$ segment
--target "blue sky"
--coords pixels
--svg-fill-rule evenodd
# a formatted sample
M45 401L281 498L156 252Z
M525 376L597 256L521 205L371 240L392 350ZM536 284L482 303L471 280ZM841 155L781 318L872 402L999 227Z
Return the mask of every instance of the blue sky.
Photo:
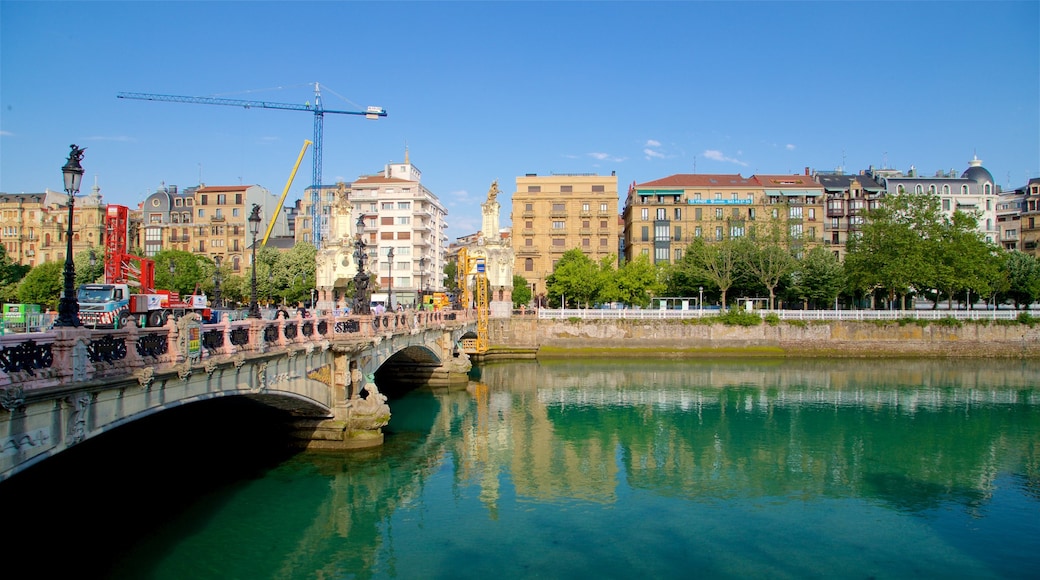
M975 154L1003 188L1018 187L1040 171L1040 2L379 2L24 2L0 0L0 192L61 191L61 171L71 143L86 147L84 192L96 181L106 201L135 206L159 186L260 184L279 196L314 122L312 113L116 99L119 91L289 102L313 101L313 82L321 83L324 108L357 110L373 104L386 108L389 116L373 122L352 115L325 115L322 182L349 181L403 159L406 146L426 185L448 207L449 240L480 229L480 205L493 179L500 181L503 226L509 225L510 197L517 176L529 173L617 173L622 201L628 186L679 173L793 173L809 168L855 172L872 165L922 171L963 170ZM301 197L312 176L309 152L298 173L286 203Z

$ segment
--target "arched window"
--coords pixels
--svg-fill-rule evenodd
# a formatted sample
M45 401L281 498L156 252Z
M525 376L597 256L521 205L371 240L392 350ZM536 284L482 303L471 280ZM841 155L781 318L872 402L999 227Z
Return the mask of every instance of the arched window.
M915 187L915 193L918 194L922 194L923 192L923 188L921 184L917 184Z
M949 195L950 193L950 188L948 184L944 184L942 188L943 195Z
M984 186L984 193L987 195L991 194L991 184L987 182Z
M236 272L240 271L240 257L236 256L232 258L232 270Z
M929 194L933 195L936 194L936 187L934 184L930 184L928 188Z
M967 184L963 184L961 189L961 193L966 195L967 194L969 193L968 185Z

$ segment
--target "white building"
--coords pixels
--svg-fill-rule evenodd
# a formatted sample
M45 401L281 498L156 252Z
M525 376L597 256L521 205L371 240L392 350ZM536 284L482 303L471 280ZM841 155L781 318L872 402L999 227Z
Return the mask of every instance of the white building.
M421 172L411 164L406 150L404 163L388 163L382 173L362 176L350 185L349 199L353 206L354 219L362 215L364 225L361 232L368 249L367 266L378 286L378 292L392 291L394 304L417 304L421 291L443 291L443 271L445 267L447 211L438 198L421 183ZM393 252L392 265L388 258L391 248Z

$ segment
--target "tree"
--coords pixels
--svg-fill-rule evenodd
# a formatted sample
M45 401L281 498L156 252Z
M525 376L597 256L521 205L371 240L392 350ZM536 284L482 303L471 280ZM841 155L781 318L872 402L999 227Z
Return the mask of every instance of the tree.
M532 292L527 280L522 275L514 274L512 280L512 292L511 299L514 307L518 307L529 304L532 298Z
M833 303L846 284L843 266L832 252L823 247L818 246L809 250L802 259L798 261L796 268L789 276L790 282L789 292L813 307L819 308Z
M628 305L646 307L650 305L652 296L661 294L666 288L661 270L651 263L647 255L641 255L634 260L626 262L615 272L611 269L607 270L612 274L605 279L600 298L602 302L620 302ZM604 260L613 260L613 255Z
M550 275L546 279L546 289L550 299L557 299L561 301L562 308L566 308L565 300L570 300L579 306L583 304L587 307L596 299L602 284L598 266L579 249L575 248L565 252Z
M274 266L272 283L274 296L291 305L310 299L312 290L316 287L316 258L317 250L311 243L295 244L289 251L276 254L276 261Z
M452 261L446 264L443 269L444 278L443 283L444 288L449 292L456 293L459 291L457 278L458 274L458 267L457 263Z
M768 235L756 237L743 237L737 239L736 244L740 258L740 266L750 278L763 285L768 292L769 298L768 308L772 309L774 305L776 287L782 279L796 268L797 262L786 245L784 237L777 226L774 226Z
M105 266L103 253L92 248L74 255L75 277L75 284L77 288L82 284L97 283L104 283ZM90 263L93 259L93 265Z
M682 260L682 267L688 270L688 275L693 278L706 280L720 291L721 297L721 307L725 309L727 297L727 292L732 286L737 275L738 263L738 249L734 240L728 239L707 244L703 238L695 238L687 248Z
M7 254L5 247L0 244L0 301L5 302L17 302L17 288L18 284L27 274L31 270L30 266L18 264L14 263Z
M1018 251L1012 251L1005 254L1000 266L1005 274L1008 281L1008 289L1002 294L1012 301L1016 309L1029 305L1040 300L1040 262L1033 255Z
M64 286L64 263L55 261L45 263L32 268L18 286L17 294L19 303L37 304L46 307L56 309Z
M849 281L854 290L871 292L882 287L887 291L890 307L897 297L904 298L913 289L933 288L943 274L934 268L935 262L931 254L939 237L939 226L946 220L940 210L939 198L935 195L909 194L897 194L884 197L875 209L868 210L859 234L850 238L845 259L845 266Z

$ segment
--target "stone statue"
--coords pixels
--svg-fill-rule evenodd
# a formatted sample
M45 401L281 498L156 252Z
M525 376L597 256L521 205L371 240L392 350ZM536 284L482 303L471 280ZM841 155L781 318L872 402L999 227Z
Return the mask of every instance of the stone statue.
M351 403L350 430L376 430L388 424L391 415L386 396L381 394L375 384L373 375L369 373L366 377L366 383L362 389L366 397L362 398L352 399Z
M496 201L497 194L501 192L498 187L497 180L494 180L488 192L487 197L487 202L492 202Z

